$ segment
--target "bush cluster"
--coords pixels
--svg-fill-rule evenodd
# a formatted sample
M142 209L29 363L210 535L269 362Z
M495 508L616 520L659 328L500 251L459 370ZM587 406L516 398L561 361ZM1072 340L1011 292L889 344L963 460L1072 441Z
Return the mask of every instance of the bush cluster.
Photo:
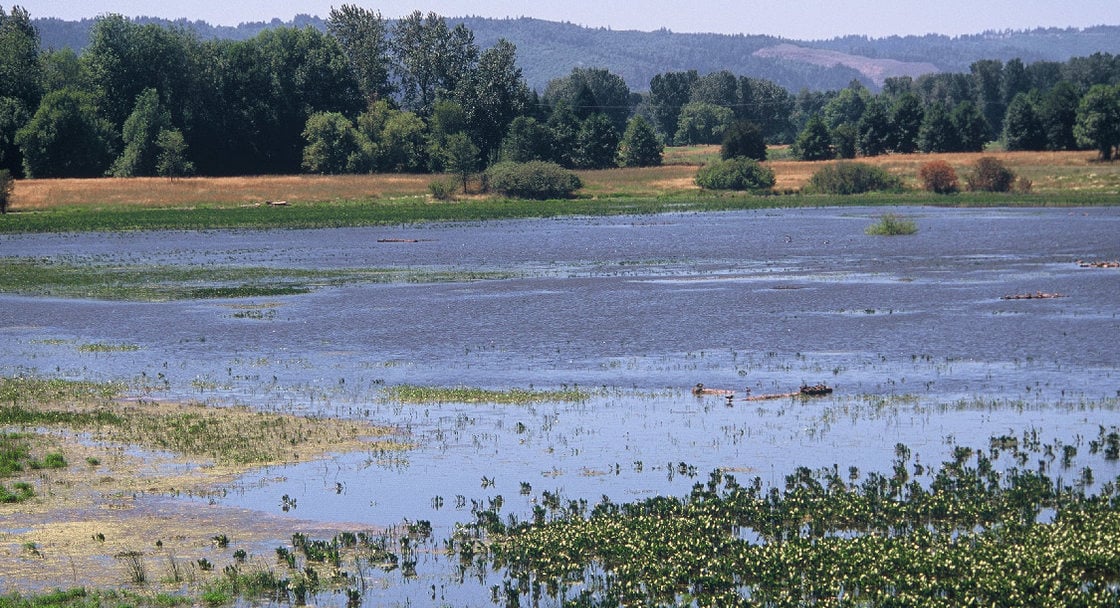
M504 162L495 164L487 170L485 178L490 189L509 197L532 199L568 198L583 185L578 176L554 163L542 161L531 161L526 163Z
M883 168L859 162L840 162L823 167L812 175L807 186L807 191L812 193L846 195L857 194L875 191L899 191L903 188L900 178L892 175Z
M975 162L972 172L966 177L969 191L1004 192L1010 191L1016 176L1004 163L993 157L982 157Z
M919 178L924 190L940 194L952 194L959 191L958 177L953 167L943 160L934 160L921 166L919 170Z
M719 161L707 165L700 169L695 179L696 184L705 189L716 190L750 190L755 191L772 189L775 183L774 171L747 157L741 156Z

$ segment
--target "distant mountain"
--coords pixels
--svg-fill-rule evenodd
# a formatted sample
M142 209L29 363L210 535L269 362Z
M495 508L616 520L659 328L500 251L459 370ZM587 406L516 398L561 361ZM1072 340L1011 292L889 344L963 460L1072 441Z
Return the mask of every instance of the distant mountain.
M504 19L469 17L448 19L449 24L463 23L473 31L477 43L485 49L502 37L515 44L525 79L532 88L542 91L549 80L568 74L575 67L605 68L623 77L634 91L648 90L650 78L659 73L694 69L702 74L720 70L770 80L796 92L801 89L828 90L843 88L855 78L876 89L887 77L905 75L916 77L933 71L966 72L975 60L986 59L1063 62L1072 57L1102 53L1120 54L1120 26L992 32L956 37L935 35L876 38L853 36L821 41L795 41L759 35L682 34L663 29L655 32L620 31L526 18ZM325 28L323 19L302 14L290 22L275 21L242 24L236 27L215 26L199 21L139 18L135 21L183 28L193 31L202 39L248 39L269 28L287 26ZM93 20L66 21L50 18L35 20L45 48L72 48L79 51L87 44Z

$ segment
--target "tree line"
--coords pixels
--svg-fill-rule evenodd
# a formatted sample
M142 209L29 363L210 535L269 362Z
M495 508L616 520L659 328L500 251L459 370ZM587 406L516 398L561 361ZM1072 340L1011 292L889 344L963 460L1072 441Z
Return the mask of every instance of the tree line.
M499 161L548 161L570 168L659 165L663 145L720 143L731 134L756 134L770 144L789 143L800 158L811 159L899 152L973 150L999 139L1010 149L1093 149L1110 159L1120 141L1120 58L1103 53L1064 62L978 61L968 73L890 79L878 94L855 82L840 91L792 93L770 81L724 72L669 72L654 76L647 92L633 92L621 77L604 69L577 68L538 91L525 85L513 45L503 39L487 49L479 48L470 29L418 11L391 24L375 11L346 4L331 11L326 33L309 27L269 29L247 40L202 40L184 28L133 22L118 15L98 17L82 54L67 49L44 51L26 9L0 10L0 167L26 177L241 175L280 173L452 172L464 175Z

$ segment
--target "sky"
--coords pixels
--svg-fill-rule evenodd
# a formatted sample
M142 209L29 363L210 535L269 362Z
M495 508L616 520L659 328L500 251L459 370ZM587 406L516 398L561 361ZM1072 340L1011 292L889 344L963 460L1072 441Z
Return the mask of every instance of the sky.
M435 12L444 16L529 17L611 29L653 31L664 27L675 32L706 32L730 34L765 34L800 40L823 39L852 34L874 37L933 33L954 36L994 30L1120 25L1120 0L772 0L764 1L672 0L565 0L561 2L498 0L388 0L375 3L365 0L24 0L16 3L28 10L32 17L54 17L73 20L115 12L129 17L142 16L203 20L216 25L233 25L252 21L289 20L299 13L327 17L332 6L350 3L380 11L386 18L396 18L416 10Z

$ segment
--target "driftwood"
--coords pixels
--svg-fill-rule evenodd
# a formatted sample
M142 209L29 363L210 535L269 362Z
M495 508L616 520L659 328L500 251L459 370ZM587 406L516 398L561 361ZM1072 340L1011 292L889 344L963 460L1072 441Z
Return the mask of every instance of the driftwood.
M271 207L282 207L289 206L288 201L266 201L266 204Z
M1063 294L1057 293L1050 293L1039 291L1034 293L1018 294L1014 294L1002 296L1001 299L1006 300L1018 300L1041 299L1047 299L1062 298L1067 297Z
M393 238L381 238L377 239L377 243L416 243L421 241L418 239Z

